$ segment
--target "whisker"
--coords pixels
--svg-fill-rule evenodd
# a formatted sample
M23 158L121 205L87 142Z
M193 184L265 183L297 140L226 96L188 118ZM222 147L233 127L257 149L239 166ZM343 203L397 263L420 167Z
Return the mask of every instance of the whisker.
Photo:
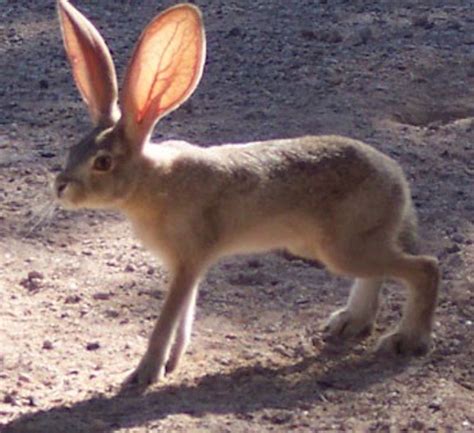
M49 200L44 204L39 206L39 209L31 212L31 217L28 221L27 224L29 228L23 235L23 239L29 238L37 232L40 228L42 229L48 227L52 222L53 218L52 218L57 206L53 200Z

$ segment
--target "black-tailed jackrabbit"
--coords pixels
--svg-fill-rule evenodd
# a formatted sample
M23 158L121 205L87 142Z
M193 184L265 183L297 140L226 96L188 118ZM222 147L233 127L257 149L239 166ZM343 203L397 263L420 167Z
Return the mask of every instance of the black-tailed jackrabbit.
M379 289L385 277L401 279L409 288L406 306L398 328L381 339L378 348L389 353L416 354L426 352L430 347L439 276L436 258L413 254L411 247L416 237L416 220L408 186L401 169L395 161L361 142L337 136L313 136L202 148L180 141L167 141L157 144L150 143L149 138L157 120L182 104L193 92L201 78L205 57L205 34L199 10L193 5L183 4L170 8L152 20L140 37L125 75L124 84L119 97L114 66L109 50L95 27L66 0L59 0L58 8L64 42L78 88L88 107L95 129L71 149L66 165L55 181L55 195L67 207L98 207L118 209L128 217L139 238L163 260L171 274L171 284L161 315L152 333L146 354L125 384L143 388L177 367L189 341L199 280L207 268L220 257L236 253L260 252L272 249L286 249L299 256L318 260L334 273L354 277L355 281L346 307L332 314L325 331L333 337L353 337L370 331L377 313Z

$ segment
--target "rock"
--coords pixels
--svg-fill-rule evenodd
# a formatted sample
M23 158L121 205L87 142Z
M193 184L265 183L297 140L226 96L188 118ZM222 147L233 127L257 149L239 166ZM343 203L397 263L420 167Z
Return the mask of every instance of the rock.
M155 271L155 268L151 267L150 266L147 270L147 275L154 275Z
M38 271L30 271L28 274L28 279L37 279L41 280L44 279L44 274Z
M325 31L324 32L323 30L319 36L319 38L321 42L332 43L339 43L343 41L343 37L339 30L335 29L330 29Z
M3 403L13 405L17 405L16 396L14 393L7 393L4 395L3 402Z
M226 36L227 37L239 37L243 35L241 29L238 27L233 27L233 28L229 30Z
M43 342L42 349L47 350L51 350L53 349L53 345L51 341L47 340L46 340Z
M361 29L360 29L357 35L356 44L366 44L371 38L372 40L373 34L372 29L369 27L365 27Z
M93 294L93 299L96 300L106 300L110 299L113 295L112 293L108 292L97 292Z
M460 251L460 248L458 244L453 244L451 245L445 249L446 253L451 254L452 254L456 253Z
M81 297L78 295L68 295L65 299L65 304L76 304L80 302L81 301Z
M90 351L94 351L99 349L100 347L100 343L98 342L90 342L86 344L86 350Z
M117 310L111 309L105 311L105 316L109 318L115 318L119 317L120 313Z
M53 158L57 155L53 152L49 151L42 151L38 153L42 158L51 159L49 158Z
M20 281L20 285L25 288L30 292L35 293L39 291L42 287L43 286L42 282L44 278L44 276L41 272L37 271L30 271L27 276L27 278L25 278Z
M416 27L420 27L426 29L431 29L434 25L434 24L430 19L428 15L429 14L422 14L415 16L412 20L412 25Z
M127 264L124 270L126 272L130 273L135 271L135 267L131 264Z
M301 35L304 39L309 40L315 40L317 39L317 35L315 31L305 29L301 31Z

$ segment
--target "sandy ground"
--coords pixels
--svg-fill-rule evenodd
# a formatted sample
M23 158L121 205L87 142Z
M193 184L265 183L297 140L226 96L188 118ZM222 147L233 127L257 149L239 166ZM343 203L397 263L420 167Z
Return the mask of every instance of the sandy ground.
M328 314L344 303L351 281L333 277L310 263L273 254L255 257L229 258L213 268L201 286L192 344L178 372L140 396L117 396L118 385L139 360L166 292L166 274L158 262L137 243L122 216L103 212L67 212L53 207L48 183L61 166L67 149L89 126L87 115L76 91L63 53L53 1L19 2L3 0L0 5L0 431L10 433L169 432L474 431L474 15L472 1L332 1L300 0L297 7L283 0L195 2L202 6L208 33L208 59L202 83L190 102L158 124L154 138L182 138L202 145L314 134L335 133L362 139L399 160L410 179L420 219L423 250L438 257L442 267L442 290L436 318L436 347L429 356L407 360L380 360L371 353L377 337L397 322L404 294L397 283L386 284L384 303L374 334L362 342L337 346L323 344L320 328ZM149 18L171 1L74 2L99 26L113 52L121 72L136 38Z

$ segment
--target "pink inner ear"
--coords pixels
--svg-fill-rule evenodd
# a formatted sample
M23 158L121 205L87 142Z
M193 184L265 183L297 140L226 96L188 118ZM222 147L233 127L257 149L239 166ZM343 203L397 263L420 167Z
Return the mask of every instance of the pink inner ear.
M127 128L135 130L134 134L140 136L147 135L157 120L177 107L187 99L196 87L201 76L205 58L205 36L200 14L197 8L191 5L180 5L167 10L152 21L147 27L140 38L127 71L123 91L123 104L124 112L127 118Z
M90 111L94 123L109 123L117 120L118 115L117 98L118 94L115 70L110 53L104 41L96 29L84 16L65 0L59 0L58 9L65 48L72 68L74 77L79 90Z

